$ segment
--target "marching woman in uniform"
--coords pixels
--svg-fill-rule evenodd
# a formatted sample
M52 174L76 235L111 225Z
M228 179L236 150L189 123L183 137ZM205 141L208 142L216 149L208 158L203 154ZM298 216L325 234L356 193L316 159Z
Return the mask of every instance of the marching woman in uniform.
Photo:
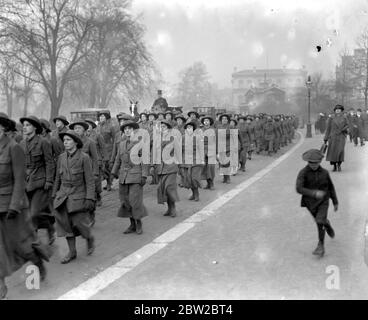
M11 127L11 121L6 114L0 112L0 300L6 297L7 292L7 288L5 284L5 278L9 276L29 261L36 265L39 269L41 281L46 278L46 270L42 260L48 261L49 255L45 246L41 245L37 238L32 222L28 217L27 211L28 203L26 193L25 155L21 147L12 139L5 134Z
M77 258L76 243L76 237L80 235L87 240L87 254L90 255L94 252L94 238L91 232L91 220L89 212L93 210L95 205L95 184L91 161L88 155L82 152L83 143L81 139L72 129L64 133L60 133L60 137L64 142L65 149L66 151L59 156L53 193L55 216L57 224L57 236L66 238L69 249L68 254L60 261L63 265Z
M119 150L112 171L112 175L119 180L119 194L121 205L118 212L118 217L126 218L130 218L130 226L123 232L126 234L135 232L138 234L142 234L142 224L141 219L148 215L145 207L143 203L143 188L146 183L148 172L149 164L137 163L132 161L131 153L133 149L133 147L139 143L139 139L134 139L134 130L139 129L138 123L131 121L126 121L121 127L121 131L123 131L126 137L126 139L120 143Z
M49 243L52 244L54 240L54 227L55 219L52 213L52 209L50 206L50 201L55 173L55 164L51 144L46 139L41 136L43 130L40 121L36 116L22 117L20 121L23 125L23 131L25 138L20 143L26 158L26 193L28 198L31 217L36 229L46 229L49 237Z
M202 179L207 181L207 185L204 189L214 190L214 183L216 168L216 164L212 161L212 157L216 158L216 131L214 127L214 121L212 117L205 115L201 120L203 125L201 129L203 131L204 141L204 165L202 173Z
M185 133L182 140L182 147L183 163L179 165L180 170L180 174L182 178L183 187L192 190L192 194L189 200L199 201L199 188L201 188L201 178L203 167L204 162L204 158L201 147L200 147L203 141L202 130L198 128L195 121L191 121L184 124Z
M330 161L330 164L333 165L333 171L341 171L341 164L344 160L344 152L346 137L348 130L349 126L348 121L343 114L344 107L341 105L336 105L334 109L334 115L328 120L326 132L324 139L325 144L328 140L328 146L326 158L327 161Z
M178 149L182 147L179 143L179 137L175 137L170 134L172 128L170 123L165 120L161 120L161 140L159 144L154 138L153 154L160 158L160 164L151 165L151 172L155 166L159 181L157 190L158 202L159 204L163 204L166 202L168 205L168 209L163 216L168 216L175 217L177 213L176 210L176 203L179 199L177 188L177 181L176 179L178 171L178 163L175 162L171 163L164 156L164 151L165 147L172 143L174 144L174 150L171 150L170 156L175 156L179 151Z

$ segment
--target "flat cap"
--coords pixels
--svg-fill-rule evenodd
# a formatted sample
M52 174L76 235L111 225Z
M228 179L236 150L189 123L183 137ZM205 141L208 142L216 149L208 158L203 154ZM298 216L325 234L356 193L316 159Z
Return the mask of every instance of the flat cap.
M311 162L319 162L323 159L324 155L320 150L316 149L311 149L303 153L302 158L304 161Z

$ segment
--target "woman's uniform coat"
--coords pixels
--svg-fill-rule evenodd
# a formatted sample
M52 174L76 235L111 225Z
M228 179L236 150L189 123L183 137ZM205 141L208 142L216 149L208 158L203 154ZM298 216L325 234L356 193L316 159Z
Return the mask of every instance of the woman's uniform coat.
M26 159L26 190L30 206L30 213L36 228L49 228L49 225L54 223L54 219L52 213L49 203L52 189L48 190L44 189L46 183L53 184L55 175L55 165L51 144L44 138L39 135L34 135L30 140L24 139L20 142L20 145L24 151Z
M324 139L326 142L328 139L328 146L326 158L326 161L335 162L344 162L344 151L346 139L347 132L349 127L348 122L346 118L342 113L338 115L334 115L328 120L326 132Z
M246 123L240 123L238 126L239 133L241 138L241 146L240 151L241 149L239 160L242 166L242 168L244 168L247 160L248 154L251 148L252 140L252 129L250 124Z
M182 164L179 165L179 169L182 180L183 187L188 189L197 188L201 188L201 181L202 173L204 165L204 138L201 129L196 129L191 136L185 132L182 139L182 155L183 159Z
M5 278L20 268L28 261L36 263L41 259L47 260L50 255L46 246L42 245L38 239L31 222L27 213L28 201L25 191L26 187L25 174L25 156L21 147L13 140L5 135L0 141L0 278ZM9 209L16 211L18 213L14 219L7 219L6 216Z
M157 195L159 204L163 204L169 200L173 202L179 201L179 196L177 190L177 174L179 170L178 165L181 159L177 159L176 156L182 153L181 136L180 132L178 131L180 135L176 137L170 136L171 128L165 133L161 133L161 144L160 141L153 140L152 155L153 166L158 176L158 184ZM174 163L166 163L163 159L162 154L165 147L172 143L173 147L169 156L176 157Z
M139 165L132 161L131 154L133 147L139 143L139 140L133 141L127 136L120 144L117 156L111 172L113 176L119 176L119 196L121 204L118 213L118 217L129 217L138 220L148 215L145 207L143 203L143 194L142 177L148 178L149 170L149 164L144 164L141 158ZM138 152L138 156L141 156L141 152Z
M95 201L95 187L94 176L92 170L91 161L88 155L78 149L71 155L65 152L61 154L58 160L56 177L53 192L55 214L57 223L57 228L58 236L74 237L80 234L85 238L89 238L90 231L89 228L90 222L89 215L86 211L84 205L86 199Z
M212 125L208 128L202 127L201 129L203 132L204 154L204 164L202 172L202 180L209 180L212 182L214 181L216 169L216 164L214 163L216 158L217 141L216 134L216 130Z

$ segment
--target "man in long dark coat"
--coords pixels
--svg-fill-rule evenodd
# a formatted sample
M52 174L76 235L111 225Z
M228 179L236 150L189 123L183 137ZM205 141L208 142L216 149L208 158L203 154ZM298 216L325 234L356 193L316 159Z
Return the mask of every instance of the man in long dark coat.
M47 261L50 255L46 247L41 244L36 235L32 222L29 218L27 211L28 205L28 200L25 192L26 188L25 174L26 162L24 153L22 149L15 141L6 135L12 125L12 121L5 113L0 113L0 216L0 300L6 297L7 292L7 288L5 284L5 278L9 276L29 261L36 265L39 269L41 281L46 278L46 271L42 259Z
M341 171L341 164L344 160L344 153L346 138L349 126L348 122L346 118L343 114L344 107L341 105L336 105L334 109L335 114L330 118L327 124L327 128L326 133L324 138L324 142L327 143L328 141L328 147L327 151L326 160L330 162L333 167L333 171Z
M42 127L38 118L34 116L20 118L20 121L23 125L23 131L25 138L19 143L24 151L26 158L26 191L30 206L30 213L36 229L47 229L50 243L54 241L54 224L55 220L50 205L50 199L55 173L55 165L51 144L44 138L39 135L42 133Z

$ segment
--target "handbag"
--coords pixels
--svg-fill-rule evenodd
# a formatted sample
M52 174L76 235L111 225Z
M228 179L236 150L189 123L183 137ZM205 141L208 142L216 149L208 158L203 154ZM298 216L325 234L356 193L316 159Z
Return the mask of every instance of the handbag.
M327 143L324 142L321 147L320 150L323 154L325 154L328 147Z

